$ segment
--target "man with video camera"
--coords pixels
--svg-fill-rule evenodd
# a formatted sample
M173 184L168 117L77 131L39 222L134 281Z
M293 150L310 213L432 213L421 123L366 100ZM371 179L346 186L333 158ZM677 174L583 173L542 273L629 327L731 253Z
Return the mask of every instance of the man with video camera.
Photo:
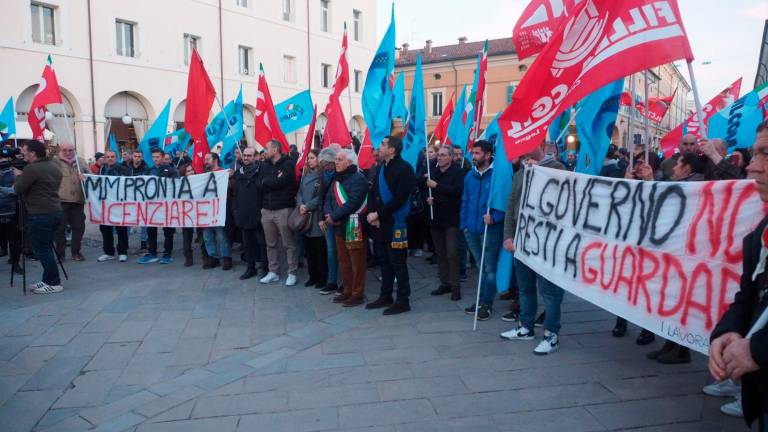
M18 222L18 214L17 197L14 193L0 195L0 241L3 245L8 244L8 249L10 257L10 263L12 267L12 271L20 274L22 270L19 264L21 249L21 239ZM18 150L11 147L5 146L0 149L0 186L12 189L14 184L15 176L13 170L15 168L23 169L25 162L16 160L16 154Z
M39 294L57 293L63 290L55 257L53 251L53 241L56 230L62 222L62 209L59 197L59 189L62 179L61 171L54 162L47 158L45 145L37 141L29 141L22 149L24 159L28 164L23 171L13 167L13 171L16 176L14 187L17 194L21 196L27 213L21 215L28 228L28 233L33 253L39 260L43 268L42 280L32 285L33 292Z

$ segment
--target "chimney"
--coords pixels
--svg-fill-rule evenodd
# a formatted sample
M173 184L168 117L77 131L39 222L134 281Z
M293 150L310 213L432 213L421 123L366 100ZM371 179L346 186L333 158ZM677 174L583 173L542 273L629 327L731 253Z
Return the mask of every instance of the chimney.
M466 43L468 39L466 36L463 36L458 38L459 45L462 45Z
M402 52L400 52L404 55L408 53L409 47L409 43L403 43L402 46Z
M424 52L426 56L429 56L431 54L432 42L434 41L430 40L427 40L425 44Z

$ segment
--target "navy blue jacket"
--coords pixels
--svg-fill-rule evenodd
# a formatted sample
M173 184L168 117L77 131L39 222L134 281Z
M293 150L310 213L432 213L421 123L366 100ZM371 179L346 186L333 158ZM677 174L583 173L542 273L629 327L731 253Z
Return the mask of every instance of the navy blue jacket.
M144 175L148 175L162 177L176 178L180 176L179 175L176 169L171 165L167 164L163 164L158 167L154 166L150 167L145 171Z
M459 229L473 233L482 234L484 231L483 215L488 211L488 203L493 172L493 164L482 174L474 166L464 179L464 186L461 203L460 220ZM493 220L494 224L503 222L505 213L491 208L490 213Z

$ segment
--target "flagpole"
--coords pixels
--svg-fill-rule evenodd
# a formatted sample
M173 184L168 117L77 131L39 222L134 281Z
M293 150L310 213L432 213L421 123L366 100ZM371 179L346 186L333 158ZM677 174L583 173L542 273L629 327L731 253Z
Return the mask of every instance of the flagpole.
M476 331L477 325L479 304L481 288L482 279L484 274L484 270L485 250L487 234L488 226L484 220L484 226L483 239L481 253L481 257L478 269L478 279L476 297L474 316L473 325L473 331ZM490 215L490 207L488 207L485 215Z
M555 146L557 146L557 144L564 136L570 129L570 125L571 121L575 121L575 117L580 111L581 107L578 108L572 111L567 127L562 130L555 141Z
M698 90L697 84L695 78L691 60L687 60L687 66L688 70L691 81L691 87L693 92L699 126L701 132L700 133L701 136L706 138L707 135L706 126L704 123L704 116Z
M231 127L228 116L220 100L219 99L218 95L215 95L215 99L219 106L224 116L225 120L227 124L227 136L229 132L231 128ZM239 142L235 143L235 148L240 154L242 160L243 156L242 151L241 152ZM236 170L237 161L236 163L236 159L234 162L235 168ZM222 144L222 151L223 149L223 142ZM242 116L242 112L240 115Z
M426 142L425 147L425 156L427 171L427 179L431 181L431 173L430 162L428 154L429 143L431 142L434 135L434 131L429 137ZM434 212L432 204L429 205L430 215L430 220L434 220ZM428 198L433 198L432 192L432 188L427 187L428 193Z
M628 132L627 149L629 152L629 166L634 169L634 142L633 138L634 120L634 109L637 109L634 105L634 91L635 89L634 74L630 74L630 89L631 99L630 106L628 109Z
M644 119L645 135L645 162L650 164L649 156L650 148L649 125L649 120L648 116L650 111L649 100L649 91L648 70L644 70L644 84L645 104L645 108L646 114Z

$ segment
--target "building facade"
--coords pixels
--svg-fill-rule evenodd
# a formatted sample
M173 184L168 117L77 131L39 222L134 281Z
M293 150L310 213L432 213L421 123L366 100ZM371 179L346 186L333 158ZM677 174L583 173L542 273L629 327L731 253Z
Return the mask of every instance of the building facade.
M243 88L245 137L253 145L253 119L257 90L259 63L263 64L274 102L279 102L307 88L311 89L313 100L322 112L333 85L345 22L348 27L350 75L350 95L342 94L344 111L352 132L359 134L364 128L360 105L364 74L374 54L376 43L376 0L134 0L129 2L118 0L11 0L6 3L0 16L0 58L4 59L3 78L0 82L0 101L13 96L16 105L18 138L31 138L26 115L47 56L51 55L65 103L48 107L54 117L48 121L51 143L73 139L79 152L87 158L104 149L108 133L114 133L122 147L133 148L171 98L170 130L183 127L188 67L192 49L198 50L217 93L211 117ZM297 143L304 139L305 129L287 135L290 142ZM318 117L318 130L324 129L323 114Z
M404 72L407 101L410 97L417 55L422 54L428 135L432 133L442 113L443 108L451 96L456 100L466 84L469 95L477 65L477 56L483 51L484 41L470 42L462 36L455 45L433 46L429 39L423 48L414 50L407 43L401 46L396 63L396 72ZM535 57L519 60L511 38L488 40L488 68L486 76L485 110L480 130L484 129L491 120L510 103L513 94ZM655 145L670 130L683 121L687 114L686 103L690 87L674 65L668 64L647 71L649 84L648 92L651 97L667 97L677 89L676 95L667 114L660 123L649 122L648 139ZM644 119L637 110L621 107L611 142L620 146L628 146L632 142L647 142ZM625 90L634 94L636 100L645 100L645 79L642 72L632 75L636 85L631 89L631 79L625 80ZM570 131L576 139L570 141L569 148L574 149L579 145L573 126ZM632 115L632 133L630 133L630 115Z

